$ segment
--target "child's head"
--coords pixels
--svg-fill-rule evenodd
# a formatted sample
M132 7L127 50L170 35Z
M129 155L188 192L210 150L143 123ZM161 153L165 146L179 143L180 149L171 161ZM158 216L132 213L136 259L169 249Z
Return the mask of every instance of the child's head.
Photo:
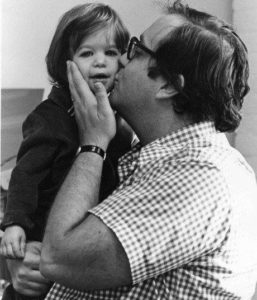
M58 25L52 40L46 59L48 72L51 78L51 83L68 88L68 82L66 72L66 60L74 60L92 89L95 81L102 81L108 91L113 85L114 76L118 69L118 60L121 54L125 53L129 39L129 35L128 31L115 11L108 6L100 3L89 3L77 6L66 12L62 17Z

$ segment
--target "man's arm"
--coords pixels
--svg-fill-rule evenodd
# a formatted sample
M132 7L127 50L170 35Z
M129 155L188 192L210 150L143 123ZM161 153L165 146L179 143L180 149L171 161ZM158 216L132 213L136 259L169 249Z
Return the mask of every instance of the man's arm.
M88 210L98 204L98 196L102 170L103 161L101 157L94 153L83 152L77 157L56 198L50 213L44 239L41 260L41 272L49 279L70 287L85 290L114 288L119 286L131 284L131 274L128 259L122 246L113 232L98 218L89 214ZM73 96L77 122L79 128L81 144L91 144L99 146L106 150L109 142L115 133L115 119L109 104L105 90L100 86L96 92L97 102L76 67L72 66L68 71L71 91Z

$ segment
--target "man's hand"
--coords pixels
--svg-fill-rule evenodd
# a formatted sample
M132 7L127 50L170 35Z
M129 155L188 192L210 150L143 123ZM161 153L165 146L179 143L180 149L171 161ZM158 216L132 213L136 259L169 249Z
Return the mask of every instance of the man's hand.
M73 61L67 61L67 71L70 90L73 101L76 119L79 131L81 144L90 144L98 146L106 150L109 143L116 133L116 123L114 114L111 108L105 88L102 83L99 82L95 84L95 96L84 79L77 66Z
M39 270L40 257L41 251L41 242L29 242L26 246L26 251L25 256L23 260L7 260L8 268L11 276L14 289L21 294L29 296L40 296L46 294L49 289L51 284L49 280L45 279L41 274Z

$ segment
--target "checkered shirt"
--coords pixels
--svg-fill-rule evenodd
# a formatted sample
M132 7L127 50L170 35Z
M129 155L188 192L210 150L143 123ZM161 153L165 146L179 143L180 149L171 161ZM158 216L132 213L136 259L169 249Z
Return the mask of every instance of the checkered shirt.
M257 193L254 173L239 153L229 145L224 134L216 132L214 126L210 121L190 126L154 141L143 147L137 145L121 159L119 165L120 185L116 191L103 202L90 211L98 217L114 232L124 248L130 264L133 285L112 290L84 292L64 287L56 283L49 292L47 300L60 299L96 299L100 300L109 299L161 299L189 300L202 299L248 299L253 292L257 276L257 205Z

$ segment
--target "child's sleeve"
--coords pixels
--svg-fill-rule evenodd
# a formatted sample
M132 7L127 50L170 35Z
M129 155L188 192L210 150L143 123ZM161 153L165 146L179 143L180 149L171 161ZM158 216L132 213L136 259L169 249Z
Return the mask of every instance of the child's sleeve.
M30 229L33 227L33 223L30 217L35 211L38 205L38 193L39 187L43 180L47 177L54 162L55 157L60 144L58 140L46 119L33 111L27 118L23 124L22 128L23 134L23 140L18 152L16 165L12 172L8 192L8 199L5 214L0 228L3 230L7 227L13 225L19 225L25 229Z

